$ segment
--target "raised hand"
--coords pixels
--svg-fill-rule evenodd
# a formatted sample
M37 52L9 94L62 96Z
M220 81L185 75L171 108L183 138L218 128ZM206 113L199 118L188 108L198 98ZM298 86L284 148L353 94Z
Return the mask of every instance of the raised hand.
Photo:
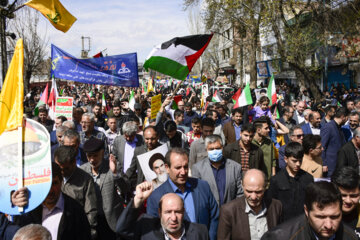
M139 208L143 203L150 195L153 191L154 190L153 185L151 182L144 182L136 186L136 191L134 199L134 206L135 208Z

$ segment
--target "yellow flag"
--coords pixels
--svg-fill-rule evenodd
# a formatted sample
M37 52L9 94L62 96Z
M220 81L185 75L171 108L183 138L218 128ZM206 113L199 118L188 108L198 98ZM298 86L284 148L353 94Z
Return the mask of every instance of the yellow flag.
M23 77L23 40L19 39L17 42L12 60L8 69L0 96L0 135L5 131L10 131L22 126L23 118L23 102L24 98Z
M31 0L27 2L24 4L35 9L42 13L50 22L55 28L61 31L66 32L69 30L72 25L77 19L66 10L59 0Z
M149 78L148 85L147 92L151 92L154 91L153 85L152 82L154 80L150 79Z

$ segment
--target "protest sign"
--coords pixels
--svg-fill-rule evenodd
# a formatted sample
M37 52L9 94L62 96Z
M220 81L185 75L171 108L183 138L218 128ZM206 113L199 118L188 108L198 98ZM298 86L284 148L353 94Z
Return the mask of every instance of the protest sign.
M71 97L60 97L56 98L55 117L55 118L59 116L64 116L68 119L66 120L72 121L73 107L73 98Z
M46 128L41 124L36 121L30 119L26 119L25 127L23 129L23 137L24 141L23 146L24 153L23 162L23 179L18 179L18 170L17 157L18 155L17 130L5 132L0 136L0 158L2 170L0 172L0 212L14 215L19 214L18 207L12 205L11 200L11 192L17 190L22 180L23 182L23 186L28 188L29 194L28 206L24 207L23 213L26 213L34 209L42 203L46 197L50 189L52 182L51 155L50 136Z
M159 153L164 157L168 151L168 148L166 144L164 144L154 149L153 150L137 156L140 166L146 180L147 181L151 182L153 180L157 178L157 176L155 172L151 169L149 165L149 161L154 154Z
M156 119L156 116L160 109L162 104L161 99L161 94L159 94L151 98L151 119Z

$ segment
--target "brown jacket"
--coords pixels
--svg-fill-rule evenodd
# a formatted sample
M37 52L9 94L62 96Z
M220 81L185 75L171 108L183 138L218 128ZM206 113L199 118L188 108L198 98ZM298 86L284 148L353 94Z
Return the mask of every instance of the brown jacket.
M248 216L245 212L246 205L244 196L234 199L234 200L228 203L223 205L220 210L219 223L218 228L217 239L226 240L226 239L241 240L251 240L250 229L249 223ZM281 222L282 208L281 202L275 199L268 199L264 198L264 202L267 209L266 214L268 229L269 230L273 228Z
M225 124L224 123L223 131L225 138L226 143L227 145L231 143L236 142L236 137L235 130L233 125L234 121L230 121Z
M251 142L251 146L249 158L249 169L255 168L261 170L267 175L267 172L266 167L264 163L264 158L262 150L257 146ZM223 153L224 157L233 160L238 163L241 164L241 158L239 141L229 144L224 148Z

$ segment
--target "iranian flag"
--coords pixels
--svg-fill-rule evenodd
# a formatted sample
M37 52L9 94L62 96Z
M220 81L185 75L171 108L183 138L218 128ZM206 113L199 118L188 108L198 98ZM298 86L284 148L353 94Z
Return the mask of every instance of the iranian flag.
M59 96L56 85L56 81L54 77L52 79L52 86L50 91L49 100L48 98L49 112L49 116L53 121L55 118L55 112L56 98Z
M233 94L232 100L235 105L236 103L239 98L241 94L241 89L240 87L234 95Z
M38 116L39 111L38 111L40 106L45 105L47 104L48 94L48 82L46 86L46 87L41 96L39 101L36 106L34 110L34 115L37 116Z
M155 47L151 52L147 58L144 64L144 68L148 71L149 68L180 80L184 80L189 73L199 57L200 57L208 45L213 35L214 34L206 34L202 35L193 35L182 37L177 37L170 40Z
M217 90L216 90L212 97L212 102L221 102L221 98L217 92Z
M269 105L272 106L270 105L276 104L277 100L277 97L275 85L274 75L272 74L268 87L267 91L267 95L270 100L270 101Z
M102 107L106 107L106 102L104 92L102 95Z
M129 108L133 111L134 111L135 99L135 95L134 90L132 90L130 95L129 102Z
M237 100L236 103L233 108L235 109L236 108L244 106L250 105L254 102L252 100L251 93L249 83L247 83L241 94Z

